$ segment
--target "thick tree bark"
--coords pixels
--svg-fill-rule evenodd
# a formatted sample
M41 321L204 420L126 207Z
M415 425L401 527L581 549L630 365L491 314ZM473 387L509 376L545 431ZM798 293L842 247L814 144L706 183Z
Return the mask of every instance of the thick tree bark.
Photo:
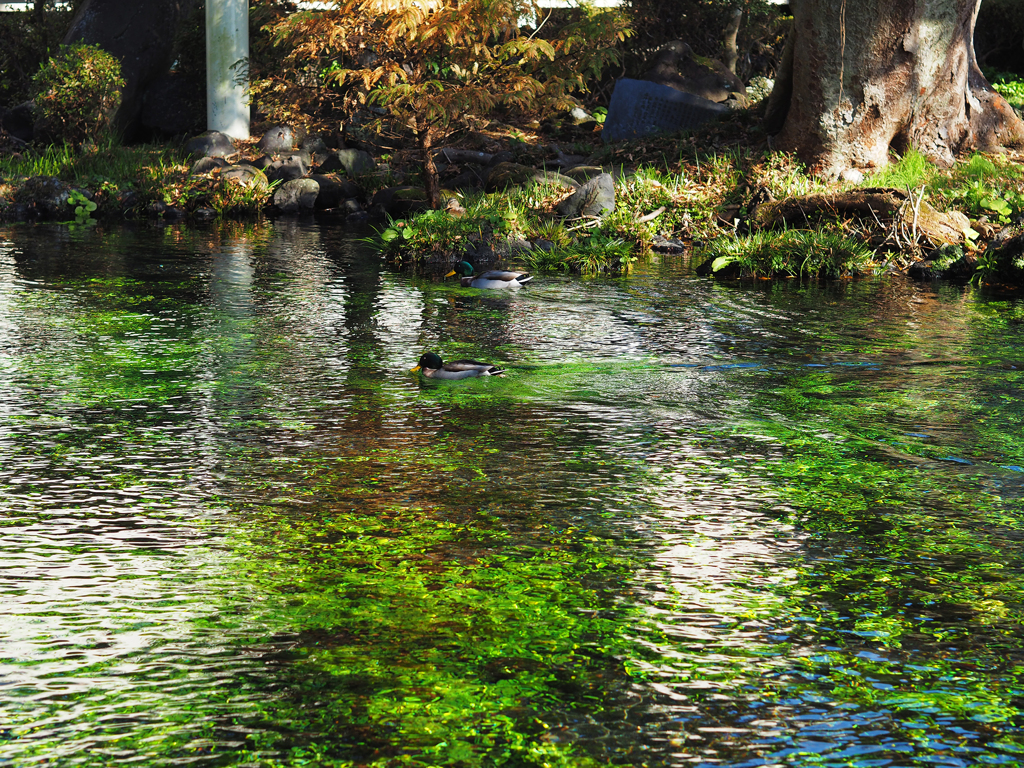
M166 74L174 60L174 43L176 31L195 5L195 0L143 0L127 3L122 0L85 0L78 9L62 42L68 44L79 42L97 45L120 60L125 84L122 90L122 103L114 120L121 134L130 137L137 124L146 87L156 79Z
M972 43L974 26L981 0L791 0L794 19L792 94L784 125L775 142L778 148L796 153L817 173L834 176L849 168L877 168L887 164L891 150L900 153L912 146L940 165L949 166L958 153L974 148L989 150L1024 140L1024 124L985 80L977 65Z

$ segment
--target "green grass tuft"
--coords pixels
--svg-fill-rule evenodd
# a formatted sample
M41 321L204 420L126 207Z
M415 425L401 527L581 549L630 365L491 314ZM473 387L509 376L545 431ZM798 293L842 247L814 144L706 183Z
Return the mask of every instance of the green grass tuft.
M895 163L891 164L878 172L867 177L860 186L867 187L877 187L894 188L902 190L913 190L929 183L936 175L937 169L926 157L915 149L910 149Z
M834 231L785 230L756 232L741 238L722 237L710 243L705 252L714 273L727 268L745 275L772 277L786 277L837 278L867 270L872 263L872 252L863 244Z

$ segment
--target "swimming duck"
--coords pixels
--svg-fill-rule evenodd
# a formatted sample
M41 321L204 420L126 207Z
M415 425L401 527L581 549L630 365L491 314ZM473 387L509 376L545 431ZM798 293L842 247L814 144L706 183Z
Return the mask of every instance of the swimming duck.
M426 378L453 380L484 376L494 376L504 374L503 370L491 364L470 360L459 360L446 363L436 353L424 353L417 364L410 372L421 371Z
M461 286L486 289L518 289L525 283L533 279L529 273L497 270L491 270L474 276L474 266L465 260L455 265L444 277L449 277L457 274L461 276Z

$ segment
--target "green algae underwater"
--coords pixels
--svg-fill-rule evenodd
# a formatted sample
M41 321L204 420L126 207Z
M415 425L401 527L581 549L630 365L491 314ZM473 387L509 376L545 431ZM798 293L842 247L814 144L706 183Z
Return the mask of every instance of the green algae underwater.
M0 762L11 765L410 766L830 766L1017 765L1024 761L1024 511L1024 361L1018 353L1024 302L967 288L916 286L894 279L835 283L718 283L692 276L681 262L652 262L625 279L548 278L508 296L388 271L347 232L314 224L277 222L264 226L98 228L22 227L0 230L0 477L3 488L0 599ZM426 349L503 364L504 378L432 383L407 371Z

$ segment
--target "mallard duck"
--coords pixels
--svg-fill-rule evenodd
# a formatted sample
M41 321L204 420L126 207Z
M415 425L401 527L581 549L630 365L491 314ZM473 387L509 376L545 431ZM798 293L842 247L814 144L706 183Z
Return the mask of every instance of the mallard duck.
M487 271L479 275L474 275L474 266L465 260L455 265L444 277L450 277L457 274L461 276L461 286L485 289L518 289L525 283L533 279L527 272L519 272L496 270Z
M494 376L504 374L503 370L491 364L470 360L459 360L446 363L436 353L424 353L417 364L410 372L421 371L426 378L453 380L484 376Z

